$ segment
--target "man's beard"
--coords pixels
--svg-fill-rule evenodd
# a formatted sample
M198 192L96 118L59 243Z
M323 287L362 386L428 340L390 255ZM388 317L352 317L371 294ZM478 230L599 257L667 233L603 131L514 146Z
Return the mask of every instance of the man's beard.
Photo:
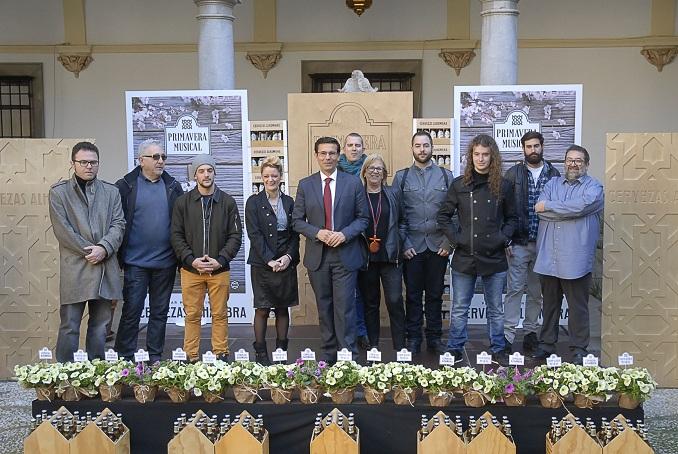
M578 169L576 170L570 170L566 169L565 174L565 178L569 181L573 181L585 175L587 171Z
M540 153L532 153L530 154L526 154L525 156L525 160L530 164L537 164L541 162L544 156Z
M423 160L421 159L418 153L415 153L414 155L414 159L418 162L422 164L425 164L429 162L432 158L432 154L427 154L425 159Z

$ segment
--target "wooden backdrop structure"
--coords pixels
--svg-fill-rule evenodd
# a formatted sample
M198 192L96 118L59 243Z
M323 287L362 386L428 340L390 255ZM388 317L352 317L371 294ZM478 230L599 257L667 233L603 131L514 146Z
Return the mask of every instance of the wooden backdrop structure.
M617 356L623 352L632 353L636 365L647 367L661 386L678 387L678 133L651 134L647 133L607 134L606 160L602 339L603 359L606 364L617 364Z
M313 145L316 139L322 136L335 136L343 146L344 137L351 132L357 132L364 137L365 153L378 153L383 156L390 175L389 182L396 170L412 165L412 157L410 144L412 133L412 92L391 92L387 93L348 93L288 94L288 139L289 175L289 193L294 197L300 179L319 170L313 152ZM301 264L298 271L300 294L300 305L292 311L292 322L297 325L317 324L317 312L314 295L309 282L306 270ZM302 258L304 240L302 240Z
M51 185L61 179L69 176L71 146L84 139L0 139L0 264L0 375L0 379L12 378L14 365L31 363L37 361L37 351L43 347L54 348L59 321L59 258L58 245L53 234L48 209L48 192Z

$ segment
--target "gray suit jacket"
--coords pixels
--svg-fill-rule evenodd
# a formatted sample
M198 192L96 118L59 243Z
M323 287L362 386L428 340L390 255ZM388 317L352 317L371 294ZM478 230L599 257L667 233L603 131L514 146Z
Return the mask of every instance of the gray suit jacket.
M343 265L350 271L357 270L365 265L366 256L363 250L361 235L368 226L369 216L364 189L359 178L344 172L338 172L335 191L334 204L334 230L342 232L346 238L346 242L338 247ZM324 244L316 238L317 234L324 226L325 218L323 200L323 189L319 172L301 180L298 187L292 217L294 230L306 237L304 260L304 266L310 271L315 271L320 267Z

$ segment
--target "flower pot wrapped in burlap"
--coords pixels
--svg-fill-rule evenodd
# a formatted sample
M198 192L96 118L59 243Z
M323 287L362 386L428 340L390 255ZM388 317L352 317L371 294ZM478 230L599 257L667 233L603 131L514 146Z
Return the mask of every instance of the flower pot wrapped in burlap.
M261 398L258 394L258 390L252 387L244 385L236 385L233 387L233 391L235 399L238 403L254 403L257 397Z
M415 403L417 397L417 393L415 388L409 388L393 387L393 399L395 404L400 405L407 405L414 406L414 401Z
M101 384L99 386L99 392L102 401L107 402L115 402L121 398L122 390L122 383L117 383L113 385Z
M330 391L330 395L333 403L338 404L349 404L353 401L354 397L354 388L345 388L337 390Z
M604 401L604 398L596 396L588 396L583 394L575 393L574 396L574 405L579 408L586 409L591 409L595 406L598 405Z
M164 390L169 396L171 401L175 403L184 403L188 401L190 397L190 391L185 390L177 387L164 388Z
M516 407L517 406L525 406L527 401L527 397L523 394L517 393L513 393L509 394L505 394L503 397L504 403L508 406Z
M276 404L286 404L291 402L292 396L293 391L279 388L271 388L270 393L271 391L271 400Z
M83 396L75 387L71 386L65 386L59 397L65 401L80 401Z
M387 394L379 391L373 388L367 386L363 386L365 399L368 404L382 404L385 400Z
M466 406L477 408L484 406L487 402L487 398L481 393L477 391L473 390L469 390L464 393L464 401Z
M202 391L202 396L205 402L210 403L218 403L224 400L223 393L225 392L221 391L220 392Z
M155 386L144 384L134 384L133 389L135 398L138 402L143 404L149 402L154 402L157 392L157 386Z
M427 392L429 400L429 402L432 407L439 407L437 408L447 407L451 402L453 397L453 393L448 392L444 391L439 391L437 392Z
M54 400L55 396L55 388L53 387L38 387L36 388L35 388L37 400L48 401L52 402L50 401Z
M559 394L554 391L550 391L546 392L537 394L543 408L548 408L553 409L558 408L562 405L563 401Z
M321 400L322 396L322 391L320 387L308 386L306 387L300 387L299 389L300 401L305 404L313 404L317 403Z
M625 409L635 409L640 405L641 401L631 396L630 394L623 393L619 395L618 406Z

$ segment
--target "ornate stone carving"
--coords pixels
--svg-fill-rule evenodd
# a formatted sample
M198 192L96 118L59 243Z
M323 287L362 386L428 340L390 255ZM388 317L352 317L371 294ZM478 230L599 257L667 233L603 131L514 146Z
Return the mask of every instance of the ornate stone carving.
M76 79L79 77L79 73L88 67L93 60L90 54L59 54L58 60L64 67L67 71L74 73Z
M361 70L353 70L352 73L351 78L347 79L344 85L341 89L338 89L338 92L346 93L355 92L377 92L378 88L372 87L368 79L366 78Z
M274 67L276 66L279 61L282 57L282 54L278 51L272 52L260 53L248 52L246 57L251 63L254 67L262 71L264 79L267 77L267 73Z
M457 76L459 76L462 68L467 67L476 55L472 49L460 50L445 49L441 49L439 56L448 66L452 67L455 71Z
M671 47L667 47L645 48L641 50L641 54L645 57L648 62L657 67L659 73L661 72L664 66L672 62L678 53L678 46Z

